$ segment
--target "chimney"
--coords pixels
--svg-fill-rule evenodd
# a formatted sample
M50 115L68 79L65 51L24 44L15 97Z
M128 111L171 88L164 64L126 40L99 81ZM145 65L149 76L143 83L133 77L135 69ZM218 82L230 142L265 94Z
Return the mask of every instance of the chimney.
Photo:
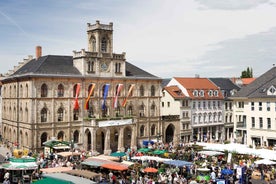
M36 46L36 59L39 59L42 55L42 47L40 46Z

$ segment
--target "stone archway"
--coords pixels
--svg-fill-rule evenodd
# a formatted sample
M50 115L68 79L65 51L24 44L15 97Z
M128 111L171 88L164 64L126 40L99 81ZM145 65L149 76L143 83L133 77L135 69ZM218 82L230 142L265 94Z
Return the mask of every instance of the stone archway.
M124 130L123 137L123 146L126 148L130 148L131 146L131 141L132 133L132 129L130 127L126 127Z
M172 142L174 137L175 127L173 124L169 124L167 128L166 127L165 136L165 142L167 143Z
M110 129L110 148L112 152L114 152L118 151L119 133L120 135L120 133L118 129L114 128L115 129Z
M40 138L41 143L40 147L41 145L41 147L45 145L42 144L47 141L47 133L45 132L43 132Z
M79 131L77 130L75 130L73 134L73 139L74 143L78 143L79 141Z
M89 129L86 129L85 134L85 139L84 137L85 140L86 150L90 150L91 148L91 144L92 142L91 137L92 139L91 133ZM75 134L74 135L75 137Z
M105 142L105 131L102 129L98 129L96 132L96 151L102 154L103 153L105 149L105 144L104 146Z

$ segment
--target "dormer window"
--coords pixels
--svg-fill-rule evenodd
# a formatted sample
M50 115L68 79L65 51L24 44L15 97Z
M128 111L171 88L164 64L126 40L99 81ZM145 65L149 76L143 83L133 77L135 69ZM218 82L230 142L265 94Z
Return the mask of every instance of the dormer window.
M276 95L276 88L273 86L271 86L268 90L267 95Z
M200 90L199 95L200 97L204 97L204 90Z
M208 91L208 96L211 97L213 96L213 91L211 90Z
M218 90L215 90L214 92L214 96L217 97L218 97Z
M197 97L198 95L198 91L196 90L193 91L193 96Z

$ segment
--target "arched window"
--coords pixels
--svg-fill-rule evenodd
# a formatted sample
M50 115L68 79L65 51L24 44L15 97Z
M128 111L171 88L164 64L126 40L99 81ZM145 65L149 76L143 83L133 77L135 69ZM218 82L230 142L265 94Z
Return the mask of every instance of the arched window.
M26 106L25 111L25 122L28 122L29 120L28 114L29 116L28 112L28 108Z
M73 97L76 97L77 87L79 85L75 84L73 88Z
M145 130L145 126L143 124L140 128L140 135L141 137L144 136Z
M24 92L23 87L21 83L20 87L19 94L20 92L19 97L23 97L23 90Z
M151 135L155 135L156 130L156 126L153 124L151 127Z
M152 103L150 111L151 116L156 116L155 112L157 111L155 111L156 107L154 103L153 105Z
M46 84L44 84L46 83L42 84L41 89L41 97L47 97L48 89Z
M26 84L26 87L25 94L26 92L25 97L28 98L30 96L28 95L29 93L28 89L29 91L28 86L28 84Z
M140 117L144 117L145 115L145 108L143 104L141 106L140 104L139 111L139 115Z
M151 89L151 96L155 96L155 88L152 84Z
M92 52L96 52L96 40L93 36L91 40L92 46Z
M40 138L41 143L41 147L45 146L42 144L47 141L47 133L45 132L43 133L42 134Z
M79 109L74 109L73 112L73 120L78 120L79 118Z
M59 141L63 141L64 139L64 132L62 131L60 131L57 136L57 138Z
M64 86L61 84L59 84L58 87L58 97L63 97L64 95Z
M101 51L103 52L107 52L107 41L105 37L103 39L102 37L101 44Z
M144 86L142 84L140 87L140 96L144 96Z
M57 114L58 112L58 119L59 123L61 121L63 121L64 115L64 111L62 107L59 108Z
M45 108L44 107L41 111L41 122L46 122L47 120L47 109Z
M120 112L121 108L120 109L120 104L118 102L116 109L115 107L115 111L116 117L119 117L120 116Z
M77 129L75 132L74 130L73 139L74 143L78 143L79 141L79 132Z
M129 116L132 116L133 114L133 106L131 105L129 105L127 109L127 112Z

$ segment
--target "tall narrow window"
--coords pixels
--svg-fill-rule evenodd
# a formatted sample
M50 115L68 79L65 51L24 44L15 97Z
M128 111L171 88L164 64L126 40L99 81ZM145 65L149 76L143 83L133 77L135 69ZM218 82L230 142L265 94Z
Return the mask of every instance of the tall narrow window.
M58 111L58 119L59 123L60 121L64 121L63 120L64 113L63 115L64 111L63 108L59 108Z
M47 86L44 82L44 84L42 84L41 89L41 97L47 97L47 93L48 91Z
M267 118L267 129L271 129L271 118Z
M156 116L155 112L157 111L155 111L156 107L155 104L152 104L151 107L151 112L150 110L151 116Z
M96 52L96 41L94 37L93 37L91 42L92 44L92 52Z
M116 63L115 66L115 73L121 73L121 63Z
M95 63L93 60L89 60L87 63L87 71L88 73L92 73L96 71L94 69L95 65L94 67Z
M255 117L251 117L251 122L252 128L255 128Z
M59 84L58 87L58 97L63 97L64 95L64 86L61 84Z
M267 102L267 111L270 111L271 107L270 109L270 102Z
M259 126L261 130L263 127L263 118L261 117L259 117Z
M47 109L45 108L44 107L41 111L41 122L46 122L47 120Z
M262 111L262 102L259 102L259 111Z
M151 89L151 96L155 96L155 88L152 84Z
M144 114L145 110L143 103L142 105L140 105L139 111L139 115L140 117L144 117L146 115Z
M129 105L127 111L128 115L131 116L133 115L133 109L132 105Z
M140 135L141 137L144 136L144 130L145 128L143 124L140 128Z
M151 127L151 135L155 135L156 131L156 126L153 124Z
M73 112L73 120L78 120L79 118L79 109L74 109Z
M255 110L254 103L255 102L251 102L251 111L254 111Z
M142 84L140 87L140 96L144 96L144 86Z
M107 41L105 37L103 39L102 37L101 44L101 51L103 52L107 52Z

